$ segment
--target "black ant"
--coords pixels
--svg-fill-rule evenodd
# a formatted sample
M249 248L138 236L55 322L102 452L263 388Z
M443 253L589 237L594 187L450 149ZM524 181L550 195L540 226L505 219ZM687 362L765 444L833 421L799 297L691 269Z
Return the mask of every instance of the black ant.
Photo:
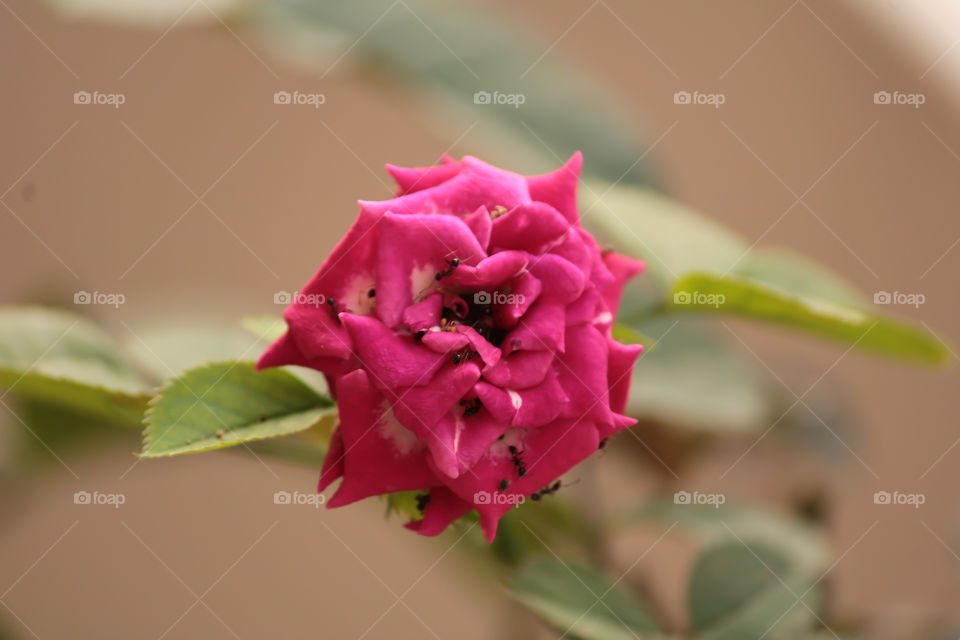
M375 289L376 288L371 288L367 293L368 298L374 298L376 294Z
M509 484L508 480L506 479L502 479L499 483L498 488L499 486L499 492L502 493L508 488Z
M562 480L558 479L551 485L549 485L530 495L531 499L538 502L542 497L553 494L561 488L562 484ZM573 482L563 486L570 486L579 482L579 479Z
M453 364L460 364L462 361L471 359L475 357L476 353L468 348L465 348L453 354Z
M431 498L430 494L420 494L416 496L416 505L419 512L424 512L427 506L430 502Z
M326 301L331 311L333 318L339 326L341 323L336 306L335 297L329 297Z
M471 401L460 400L460 404L464 406L463 418L467 418L476 414L482 407L482 401L478 398L476 398Z
M526 469L524 461L522 459L523 452L518 450L516 446L509 445L508 450L511 455L512 461L516 468L519 477L524 477L526 473Z
M442 271L437 272L435 276L435 280L439 281L446 277L451 275L459 264L460 264L460 260L458 258L454 258L446 261L449 266L448 268Z
M551 485L549 485L530 495L531 500L538 501L544 496L552 494L559 490L561 486L561 480L557 480Z

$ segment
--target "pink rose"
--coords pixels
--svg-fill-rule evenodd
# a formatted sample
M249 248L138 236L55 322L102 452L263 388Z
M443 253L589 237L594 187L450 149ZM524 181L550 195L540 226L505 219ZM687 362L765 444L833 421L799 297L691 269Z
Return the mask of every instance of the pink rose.
M336 507L382 493L422 490L423 518L407 525L424 535L435 535L475 508L488 542L494 539L499 519L516 502L541 490L597 450L602 441L636 422L624 415L632 367L642 347L621 345L610 337L624 282L642 269L643 264L602 249L579 223L576 194L582 160L578 152L563 168L542 176L524 177L467 157L426 168L386 167L400 187L394 200L360 203L359 218L284 314L289 330L260 357L258 367L301 365L324 372L339 406L340 424L334 432L320 478L320 491L338 478L344 478L327 506Z

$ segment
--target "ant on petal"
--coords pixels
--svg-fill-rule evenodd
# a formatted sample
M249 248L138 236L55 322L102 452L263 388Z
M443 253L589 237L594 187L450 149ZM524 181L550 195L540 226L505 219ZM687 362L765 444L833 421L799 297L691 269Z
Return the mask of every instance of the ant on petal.
M518 450L516 446L510 445L508 448L513 463L516 468L519 477L524 477L526 473L526 467L522 458L523 452Z
M461 260L457 258L452 258L454 259L446 260L448 268L442 271L437 272L435 276L435 280L439 281L446 277L450 276L459 265Z

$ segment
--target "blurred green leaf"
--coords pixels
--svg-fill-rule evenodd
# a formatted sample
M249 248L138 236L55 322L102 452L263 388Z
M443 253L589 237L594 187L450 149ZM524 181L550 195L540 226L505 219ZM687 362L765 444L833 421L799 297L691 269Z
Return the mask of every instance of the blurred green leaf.
M645 261L646 269L641 279L653 280L661 290L669 290L674 282L688 272L701 271L722 273L735 265L747 250L747 244L734 233L715 221L693 210L674 199L648 190L618 184L614 186L588 181L579 192L582 223L592 229L601 240L612 244L617 251Z
M161 381L179 375L185 371L212 362L251 359L259 354L267 344L262 340L257 340L239 327L179 322L175 324L143 328L138 327L135 332L128 331L124 345L140 366Z
M759 546L747 546L738 542L728 542L707 548L698 556L691 573L688 596L689 613L691 630L697 638L717 640L737 640L767 635L772 638L783 637L784 630L809 630L816 618L807 607L817 610L819 595L815 589L808 592L812 581L792 578L787 558L781 553ZM796 603L800 596L806 605Z
M709 327L693 318L657 318L644 322L641 329L654 339L653 346L642 354L633 374L627 412L632 417L654 421L696 432L727 434L747 433L763 427L773 408L773 401L752 362Z
M633 345L640 344L646 349L650 347L656 340L644 334L632 327L622 324L617 324L612 327L612 337L623 344Z
M17 395L53 403L92 415L128 422L139 422L150 394L148 386L122 355L117 345L95 325L83 318L64 311L35 307L7 307L0 309L0 386Z
M221 362L193 369L167 383L151 403L145 421L143 457L159 457L210 450L294 433L322 425L333 426L338 412L330 399L319 394L292 374L282 369L273 369L257 372L252 362Z
M599 238L615 242L616 249L647 262L647 275L628 285L619 321L632 326L639 317L652 312L689 311L738 314L857 346L884 355L928 363L945 363L950 353L939 339L926 330L902 321L887 319L869 309L867 300L851 285L822 266L788 251L753 248L735 234L672 199L630 186L591 185L580 193L583 221L597 231Z
M695 273L683 277L674 284L669 308L683 312L728 313L766 321L832 339L848 346L855 346L884 355L913 360L929 364L943 364L949 360L949 352L940 340L922 328L847 306L841 306L823 299L809 297L774 287L759 281L733 276L720 277L704 273Z
M326 74L332 69L359 62L384 70L383 76L414 85L429 102L455 102L465 122L492 120L507 128L552 165L581 149L587 159L586 172L612 180L649 184L650 173L634 117L615 107L614 98L586 74L558 61L560 53L549 55L549 43L538 38L534 29L519 26L516 12L499 12L486 3L455 4L434 0L409 0L399 3L389 0L276 0L260 4L260 12L250 12L250 23L282 52ZM547 165L537 168L512 165L516 170L547 170ZM497 96L521 96L510 101ZM491 156L492 161L508 160Z
M736 640L748 637L792 638L814 630L822 598L819 582L830 566L830 549L823 532L797 519L756 508L679 504L660 501L644 505L629 521L658 522L677 524L677 533L690 535L699 542L700 552L691 572L688 591L690 623L695 639Z
M272 342L278 339L285 333L287 326L283 318L279 316L263 315L257 316L247 316L241 319L240 324L248 332L266 342Z
M645 607L620 587L592 569L554 559L539 559L524 566L509 586L509 595L556 628L565 631L565 635L584 640L622 640L659 637L656 623Z

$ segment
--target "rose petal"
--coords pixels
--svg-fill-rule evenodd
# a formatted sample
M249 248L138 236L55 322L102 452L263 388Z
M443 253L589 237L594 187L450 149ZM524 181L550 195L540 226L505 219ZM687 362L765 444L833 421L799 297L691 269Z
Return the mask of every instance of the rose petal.
M327 504L331 509L371 496L438 485L436 477L426 463L426 447L397 421L384 397L373 387L366 371L357 370L341 378L338 383L340 419L344 450L343 479L337 491Z
M416 343L410 335L397 335L374 318L341 314L341 318L353 339L356 354L363 367L370 372L373 382L383 388L409 387L427 382L445 362L446 358L438 355L422 345Z
M398 214L428 214L435 213L462 216L472 213L481 205L492 211L497 206L511 207L530 201L526 180L522 176L494 167L468 155L461 161L463 166L457 175L435 186L414 192L394 199L382 201L362 201L362 206L370 212L381 214L392 212Z
M587 421L558 420L543 427L527 430L510 430L500 442L495 442L472 468L470 473L464 473L456 478L441 477L441 481L462 499L473 503L479 513L485 537L490 542L495 536L499 518L514 505L508 501L497 505L495 494L500 493L500 483L506 479L508 486L503 494L527 496L549 484L597 450L599 438L596 426ZM516 447L525 470L524 476L520 477L514 459L509 450L510 446Z
M473 504L461 499L445 487L436 487L431 489L429 494L430 498L425 508L422 519L407 523L405 527L424 536L435 536L440 534L451 524L468 513L473 509Z
M572 224L579 224L579 217L577 205L577 188L582 165L582 155L578 150L563 167L551 173L526 178L531 199L549 204L562 214Z
M608 378L610 407L613 412L621 414L625 411L628 399L632 374L636 360L643 351L643 345L624 345L610 338L606 338L609 351L608 358Z
M490 243L495 250L514 249L539 254L548 245L556 241L569 229L570 225L566 218L550 205L540 202L518 205L505 214L493 221Z
M603 290L603 298L608 308L615 314L619 307L623 289L627 281L644 269L644 263L610 251L603 254L603 262L613 277L613 282Z
M483 378L491 384L501 387L507 387L515 389L522 389L534 386L540 383L546 375L555 356L552 352L544 350L539 351L525 350L515 352L501 358L497 364L483 369Z
M377 295L376 314L389 327L396 327L400 322L405 308L414 302L422 299L441 283L435 277L451 268L449 261L457 259L463 264L474 265L486 257L471 230L459 219L451 216L386 214L380 226L383 237L391 240L380 244L377 257L376 276Z
M437 186L455 176L463 168L460 163L445 155L441 159L441 164L427 167L406 168L388 164L384 166L394 179L398 186L398 196Z

